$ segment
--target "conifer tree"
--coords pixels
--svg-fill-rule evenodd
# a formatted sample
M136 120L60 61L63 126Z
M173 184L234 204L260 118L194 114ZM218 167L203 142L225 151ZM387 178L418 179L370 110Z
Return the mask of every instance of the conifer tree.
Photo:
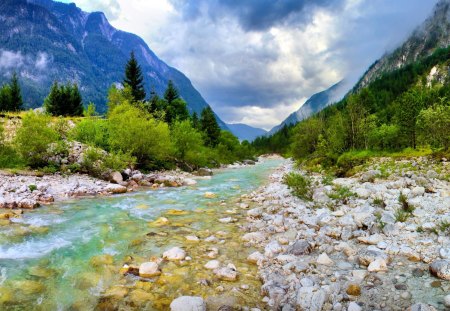
M55 81L51 88L51 90L47 98L45 99L44 106L47 112L55 116L79 116L83 115L83 111L82 98L77 85L76 84L72 85L69 83L65 85L60 85Z
M8 112L9 110L11 99L11 90L10 86L6 84L7 85L3 85L0 89L0 112Z
M23 105L23 101L20 87L17 74L15 72L12 76L10 86L10 104L9 111L17 111L21 110Z
M200 128L200 122L198 116L199 115L195 112L194 112L191 118L192 120L192 124L193 128L199 130Z
M214 147L218 144L221 132L220 128L215 117L214 113L209 106L202 111L201 116L200 123L201 129L205 134L205 142L207 146Z
M131 52L131 55L125 69L125 78L123 82L123 86L127 85L131 87L133 97L135 101L142 101L145 99L146 95L143 82L144 80L141 68L136 59L134 52Z
M172 80L168 80L168 85L164 95L164 99L166 100L169 105L172 104L173 101L179 98L179 94L178 91L174 85Z

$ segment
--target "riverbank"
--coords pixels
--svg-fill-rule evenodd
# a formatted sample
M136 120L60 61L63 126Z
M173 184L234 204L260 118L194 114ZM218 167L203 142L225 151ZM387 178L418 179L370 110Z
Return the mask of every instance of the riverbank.
M333 179L319 174L311 174L313 192L312 201L303 201L293 196L283 181L283 175L294 170L292 163L285 165L270 177L270 184L242 198L254 207L247 212L247 223L244 227L246 233L242 238L248 247L256 247L260 250L251 254L246 259L257 264L263 284L262 291L268 309L273 310L396 310L442 310L449 306L450 278L450 239L447 234L450 227L449 162L433 162L424 158L409 160L399 160L381 159L363 168L354 177Z
M105 196L117 194L121 194L147 188L156 189L163 187L179 187L185 185L192 185L196 184L195 178L199 177L185 172L177 171L155 172L148 174L143 174L138 171L127 170L122 173L116 172L111 174L112 178L112 182L106 181L83 174L64 175L59 173L50 175L27 173L29 174L14 174L6 172L0 172L0 208L9 209L33 209L40 206L75 198L99 196ZM208 175L213 172L205 171L200 175Z

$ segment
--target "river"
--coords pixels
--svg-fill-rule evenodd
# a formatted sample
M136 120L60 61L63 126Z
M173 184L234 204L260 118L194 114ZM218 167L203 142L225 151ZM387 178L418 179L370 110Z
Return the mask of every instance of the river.
M72 310L117 309L124 310L143 309L152 310L167 309L172 299L182 295L215 296L219 299L234 299L245 305L261 307L259 283L256 267L248 264L245 259L252 250L245 247L240 241L239 225L244 219L245 211L238 207L240 197L265 183L269 174L283 162L271 159L253 166L220 170L210 179L198 180L197 186L141 191L118 196L81 199L40 208L14 220L12 225L0 227L0 310ZM174 246L182 246L193 260L180 263L166 262L162 264L163 275L154 279L142 280L134 276L120 274L119 269L124 263L139 264L153 257L160 257L164 251ZM220 250L217 260L224 264L233 263L240 274L237 282L217 281L212 272L203 268L204 264L210 260L206 255L214 247ZM217 220L224 217L234 217L239 223L223 224ZM200 242L190 242L185 239L188 234L200 237ZM170 222L164 226L154 221L165 216ZM214 198L204 198L207 191L218 195ZM204 238L215 236L210 242L205 242Z

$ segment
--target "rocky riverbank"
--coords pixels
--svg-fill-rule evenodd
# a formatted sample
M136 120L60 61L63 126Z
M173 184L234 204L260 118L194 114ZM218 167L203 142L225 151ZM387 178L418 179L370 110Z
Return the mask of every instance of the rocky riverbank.
M137 190L141 187L149 187L155 189L163 187L177 187L185 185L196 185L195 176L191 174L179 171L157 172L149 174L144 174L138 171L127 170L121 173L114 171L111 175L111 182L106 181L80 174L67 175L57 174L46 175L32 174L12 174L5 172L0 172L0 208L15 209L32 209L37 207L42 204L50 204L54 202L80 197L95 196L101 196L119 194ZM200 175L208 175L212 173L208 170L200 171Z
M248 260L257 264L263 284L262 293L268 309L273 310L432 310L450 307L450 239L448 235L450 228L449 163L445 161L435 162L423 158L415 160L399 161L381 159L367 166L358 174L350 178L338 178L333 180L319 174L312 174L313 201L303 201L293 196L283 181L283 175L294 170L292 163L284 166L271 176L268 185L242 199L253 207L247 213L248 223L243 227L246 232L242 239L250 247L258 247L259 251L249 254Z

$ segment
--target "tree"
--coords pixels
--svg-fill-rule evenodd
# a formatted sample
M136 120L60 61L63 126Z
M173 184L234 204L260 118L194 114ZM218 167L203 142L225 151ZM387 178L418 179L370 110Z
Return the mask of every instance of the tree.
M181 121L186 120L189 118L189 114L187 108L186 102L180 98L177 98L167 105L165 113L165 119L168 124L171 124L176 121Z
M3 85L0 89L0 111L2 112L6 112L10 111L11 93L11 89L9 85Z
M51 126L51 118L46 115L29 111L22 118L22 125L18 130L14 142L23 159L25 159L30 166L35 167L47 164L46 157L47 157L50 144L58 141L59 136L55 129Z
M173 101L179 98L179 94L178 91L174 85L172 80L170 80L169 79L167 88L164 94L164 98L167 102L170 106L171 105Z
M423 142L435 148L443 147L445 151L448 150L450 146L450 104L444 97L440 103L433 106L427 109L422 110L419 115L417 124L420 132L420 137Z
M58 82L54 82L52 86L49 94L44 102L44 106L47 112L54 116L83 116L83 111L82 98L77 85L68 83L65 85L59 85Z
M205 142L207 146L214 147L219 143L219 139L221 134L221 130L219 126L215 117L214 113L209 106L204 108L201 114L200 127L203 132L205 136Z
M171 134L175 147L175 155L178 159L197 166L203 166L207 164L207 161L205 155L206 149L203 145L203 141L201 133L194 128L189 120L175 122L172 127Z
M141 68L136 59L134 52L131 52L130 58L126 65L125 72L125 78L123 82L124 87L128 85L131 89L132 94L134 101L142 101L145 99L146 95L143 82L144 80Z
M322 133L324 129L324 125L323 120L317 117L312 117L303 121L296 126L295 129L293 148L294 155L298 158L305 158L314 153L317 149L318 143Z
M172 147L169 128L167 124L153 118L151 114L144 110L125 102L117 106L110 112L108 120L109 144L112 151L127 153L137 158L139 164L147 165L156 161L162 161L168 157L172 152Z
M194 112L191 118L192 122L193 129L194 128L198 130L200 129L200 122L198 116L196 112Z
M116 85L112 85L108 92L108 112L110 112L114 110L114 108L121 104L126 102L128 103L132 103L134 99L133 98L131 87L127 85L122 89L118 88Z
M12 76L10 84L10 104L9 111L17 111L21 110L23 105L23 101L20 87L17 74L15 72Z

